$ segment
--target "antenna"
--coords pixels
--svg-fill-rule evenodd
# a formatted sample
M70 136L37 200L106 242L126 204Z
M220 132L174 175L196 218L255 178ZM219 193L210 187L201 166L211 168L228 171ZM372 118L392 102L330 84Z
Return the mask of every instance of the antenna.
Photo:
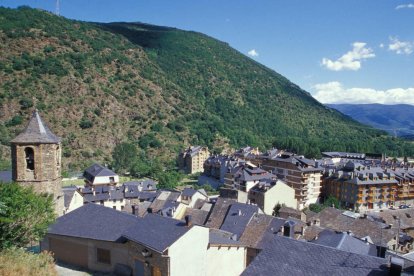
M56 0L56 6L55 13L58 17L60 14L60 0Z

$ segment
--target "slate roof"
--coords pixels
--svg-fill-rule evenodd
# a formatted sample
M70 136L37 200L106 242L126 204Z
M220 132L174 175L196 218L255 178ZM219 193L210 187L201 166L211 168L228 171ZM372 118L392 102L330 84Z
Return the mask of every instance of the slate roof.
M286 206L282 206L279 210L279 217L284 218L293 217L299 219L301 219L301 211Z
M317 239L310 242L317 244L323 245L349 252L365 255L377 256L376 246L372 244L367 243L361 240L351 236L346 233L339 233L334 231L328 230L324 230L319 234Z
M67 214L58 218L54 224L49 227L48 233L52 234L97 240L110 241L115 241L119 239L123 233L138 220L135 216L117 211L100 205L90 203L82 206Z
M122 236L130 240L141 244L149 248L161 253L163 252L190 229L189 227L185 226L185 222L153 214L148 214L143 218L136 221L135 225L124 232Z
M304 230L303 238L308 241L314 240L319 234L320 233L326 229L324 228L316 225L313 225L306 227Z
M280 236L275 236L259 254L241 275L247 276L250 275L292 275L290 276L301 275L324 275L328 276L335 275L359 276L362 275L388 275L389 271L386 267L386 260L380 258L352 253L307 242L303 242Z
M92 183L95 177L112 176L117 176L117 174L111 170L99 164L95 163L84 171L83 176L88 180Z
M215 245L234 246L242 246L242 243L234 239L234 234L231 233L226 231L215 229L209 229L209 244L211 245Z
M62 187L62 191L64 195L64 207L68 208L75 192L77 189L77 187L75 186L71 186L67 187Z
M183 190L181 195L184 196L188 197L192 197L196 192L197 194L197 190L190 188L184 188L184 190Z
M262 249L261 242L263 239L267 239L270 235L272 239L273 237L280 229L283 224L284 220L280 220L283 222L278 227L276 224L280 219L275 217L263 214L259 214L252 217L252 218L246 227L244 231L239 240L239 241L248 246L253 248L257 248Z
M241 237L248 223L249 223L253 216L259 213L259 209L257 206L240 203L235 203L231 205L229 210L220 228L220 229L236 234L238 239Z
M44 122L36 109L32 114L31 118L25 130L12 140L11 139L11 143L37 143L56 144L60 143L60 138L53 134Z
M12 181L12 172L10 171L0 171L0 183L11 183Z
M412 208L408 208L408 209L386 210L382 212L370 212L369 215L372 216L381 218L387 225L391 224L394 226L398 226L399 224L400 229L407 229L414 228L414 209Z
M295 156L290 156L285 158L281 157L276 157L271 159L274 160L281 162L296 164L297 169L301 171L302 172L321 172L324 170L321 168L316 168L316 163L312 160Z
M373 243L377 245L385 245L389 241L395 237L396 233L396 229L384 229L387 225L376 221L369 217L356 219L342 214L344 212L331 207L327 207L319 213L315 215L312 220L320 219L320 226L326 228L341 232L350 231L358 238L362 239L368 236L372 239Z
M235 203L236 201L235 200L221 197L219 197L216 202L213 206L207 222L206 221L206 226L210 228L214 228L219 229L223 223L224 219L231 204Z
M146 191L153 191L157 189L157 182L151 179L144 179L146 180L138 181L130 181L123 183L123 187L129 191L129 190Z
M49 227L48 233L51 234L113 242L120 241L124 238L141 244L149 248L161 253L163 252L178 239L187 232L190 228L185 226L184 222L152 214L148 214L145 218L138 218L138 217L95 204L87 204L57 219L56 223Z
M186 210L184 216L191 215L192 223L195 224L200 225L204 225L208 215L208 211L205 211L197 209L190 208L186 208Z

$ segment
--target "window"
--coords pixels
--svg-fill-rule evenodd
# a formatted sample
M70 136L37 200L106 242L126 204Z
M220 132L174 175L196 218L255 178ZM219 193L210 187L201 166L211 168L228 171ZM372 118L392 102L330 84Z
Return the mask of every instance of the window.
M114 177L109 177L110 181L110 183L111 183L115 182Z
M116 210L116 206L111 207Z
M26 165L26 169L33 171L35 166L34 165L34 153L33 148L28 147L26 148L25 149L25 153Z
M99 248L97 248L97 262L108 264L112 263L111 262L111 257L110 250Z
M60 166L60 148L61 147L57 146L56 151L56 165L59 166Z

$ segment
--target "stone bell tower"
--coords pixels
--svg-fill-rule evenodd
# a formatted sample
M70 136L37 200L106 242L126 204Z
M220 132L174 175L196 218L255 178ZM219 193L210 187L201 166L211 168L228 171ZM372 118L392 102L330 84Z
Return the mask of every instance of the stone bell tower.
M32 186L35 192L52 194L54 199L56 214L61 215L63 211L63 194L61 188L61 145L60 138L51 132L40 116L36 109L32 115L26 129L11 141L12 165L12 180L23 186Z

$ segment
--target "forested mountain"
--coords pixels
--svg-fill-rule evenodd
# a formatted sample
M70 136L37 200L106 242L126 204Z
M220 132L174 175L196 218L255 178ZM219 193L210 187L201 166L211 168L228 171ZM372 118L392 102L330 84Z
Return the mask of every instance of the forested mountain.
M382 131L363 125L340 113L319 103L308 93L279 74L236 51L227 44L199 33L138 23L92 23L70 20L42 11L23 7L18 9L0 8L0 141L3 145L3 156L7 156L8 141L24 127L31 111L36 107L55 133L63 138L64 150L64 164L72 169L83 166L92 160L110 162L112 150L117 143L127 141L140 147L143 155L168 160L181 148L190 144L204 144L217 151L227 146L236 147L249 145L267 148L274 146L288 149L311 156L317 156L321 150L386 152L390 155L413 155L413 145L392 138Z
M414 106L404 104L394 105L372 104L330 104L329 106L347 115L360 122L386 131L392 135L395 135L399 137L414 137Z

